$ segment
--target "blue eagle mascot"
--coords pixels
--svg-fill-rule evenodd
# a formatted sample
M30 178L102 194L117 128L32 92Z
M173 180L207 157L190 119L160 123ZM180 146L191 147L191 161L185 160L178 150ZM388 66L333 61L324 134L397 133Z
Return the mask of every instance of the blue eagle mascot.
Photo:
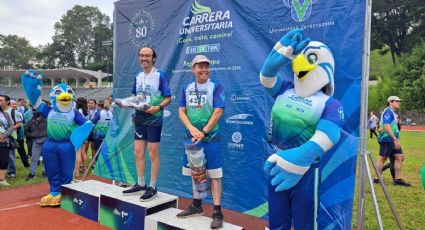
M23 87L26 95L31 105L47 119L47 139L42 148L44 164L50 186L50 193L42 198L39 205L43 207L52 206L59 206L61 199L61 186L65 184L69 184L73 178L74 169L76 157L76 152L87 138L91 131L94 125L91 121L87 121L74 107L75 94L72 88L66 84L59 84L53 87L50 91L50 99L53 106L49 106L41 100L42 84L42 79L44 75L33 70L27 70L21 77Z
M319 167L321 156L325 154L339 141L341 129L344 123L344 117L342 105L338 100L332 97L334 92L334 59L331 51L325 44L302 37L302 29L295 29L284 35L275 45L263 65L259 78L266 90L275 100L271 113L272 143L277 147L277 151L268 157L263 167L268 175L269 228L275 230L288 229L317 229L317 215L320 202L318 195L319 178L320 174ZM293 75L293 81L286 80L278 72L284 68L291 68Z

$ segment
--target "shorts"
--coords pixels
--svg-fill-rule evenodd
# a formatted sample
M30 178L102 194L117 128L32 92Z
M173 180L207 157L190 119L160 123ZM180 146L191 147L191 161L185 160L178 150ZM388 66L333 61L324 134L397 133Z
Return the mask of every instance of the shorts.
M390 157L394 155L395 154L403 154L402 148L398 149L395 149L395 146L393 142L380 142L379 155L383 157Z
M223 177L222 167L221 160L221 150L220 143L218 142L201 142L202 147L203 147L206 159L206 164L207 174L209 178L219 178ZM182 174L186 176L191 176L191 170L188 166L188 162L186 153L184 152L183 156L182 169Z
M153 126L141 124L136 126L135 125L134 140L145 140L148 142L154 143L159 141L160 143L162 126Z
M1 145L0 148L0 170L6 170L8 169L9 157L9 150L5 145Z

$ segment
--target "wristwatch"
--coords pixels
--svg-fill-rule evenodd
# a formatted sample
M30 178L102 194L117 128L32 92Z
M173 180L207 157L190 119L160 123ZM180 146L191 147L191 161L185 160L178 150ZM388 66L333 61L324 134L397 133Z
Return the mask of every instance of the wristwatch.
M200 131L206 136L209 134L204 130Z
M160 107L160 110L164 109L164 108L161 104L157 105Z

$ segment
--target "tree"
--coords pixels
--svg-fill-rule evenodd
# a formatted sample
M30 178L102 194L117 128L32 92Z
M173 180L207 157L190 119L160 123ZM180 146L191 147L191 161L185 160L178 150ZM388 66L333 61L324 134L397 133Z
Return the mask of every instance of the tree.
M57 54L60 66L69 66L85 68L87 64L93 61L100 61L107 57L108 57L108 49L102 46L102 42L108 40L112 40L112 32L109 26L109 17L99 11L97 7L75 5L71 10L68 10L66 14L62 16L61 20L54 25L55 30L55 34L53 37L53 43L57 49Z
M395 56L400 57L403 52L407 52L421 41L421 36L425 35L425 25L424 21L425 15L425 6L423 0L374 0L372 6L373 6L372 21L372 49L379 49L387 47L389 49L384 49L382 53L390 52L392 57L393 63L395 66L396 60Z
M35 48L31 46L29 41L23 37L20 37L16 35L6 35L8 36L0 35L0 66L2 67L7 66L11 66L16 69L32 68L30 61L34 58L37 52Z

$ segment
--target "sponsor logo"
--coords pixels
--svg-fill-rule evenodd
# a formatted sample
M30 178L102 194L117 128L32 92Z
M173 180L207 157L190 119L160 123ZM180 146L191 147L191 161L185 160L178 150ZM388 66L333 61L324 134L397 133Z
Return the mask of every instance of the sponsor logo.
M283 0L285 6L291 9L291 16L294 21L300 22L304 21L310 17L312 9L313 4L317 3L318 0Z
M129 26L129 37L133 44L140 47L147 46L152 37L153 32L155 28L155 24L152 15L148 12L144 10L140 10L137 14L134 15Z
M343 121L344 117L344 112L342 107L340 107L338 108L338 112L340 119L342 119Z
M242 134L239 132L234 132L232 135L231 140L232 138L232 142L229 142L228 145L228 149L235 150L242 150L244 149L244 145L245 144L241 143L242 139Z
M179 34L182 35L194 33L198 32L218 30L225 29L231 29L233 26L231 19L229 10L223 11L213 11L210 7L201 5L197 0L192 4L192 9L191 11L193 15L189 17L185 17L182 23L183 27L179 30Z
M164 109L163 112L163 116L166 118L171 116L171 111L167 109Z
M120 211L116 208L115 208L112 213L115 215L119 216L123 219L128 216L129 216L129 213L124 211Z
M251 100L251 97L250 96L246 96L233 94L231 96L231 101L238 102L245 102L245 103Z
M295 95L290 95L289 98L290 99L293 101L300 102L309 106L313 105L312 104L312 100L307 98Z
M219 52L220 50L220 44L205 44L207 45L191 46L187 47L186 50L186 54L207 53L205 52Z
M225 122L228 124L248 125L253 125L253 122L246 119L249 119L247 118L254 116L250 114L238 114L230 117L226 118Z

